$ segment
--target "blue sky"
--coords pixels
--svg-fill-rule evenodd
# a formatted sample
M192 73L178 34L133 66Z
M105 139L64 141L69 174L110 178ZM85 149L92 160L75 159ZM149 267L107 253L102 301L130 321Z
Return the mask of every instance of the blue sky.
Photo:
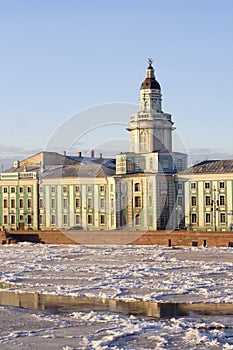
M229 0L165 0L123 1L33 0L0 0L0 31L1 43L0 66L0 111L1 131L0 148L2 157L10 157L33 152L40 149L44 149L56 129L76 113L96 105L115 102L135 104L139 103L139 87L145 76L146 62L148 57L153 57L157 78L162 87L163 99L163 110L172 114L179 135L188 150L193 149L211 153L233 154L233 130L232 126L233 96L233 1ZM128 122L129 116L115 116L115 122ZM94 113L91 117L96 124L100 115ZM65 148L61 136L60 145L61 150ZM85 128L85 119L78 122ZM84 139L81 148L87 147Z

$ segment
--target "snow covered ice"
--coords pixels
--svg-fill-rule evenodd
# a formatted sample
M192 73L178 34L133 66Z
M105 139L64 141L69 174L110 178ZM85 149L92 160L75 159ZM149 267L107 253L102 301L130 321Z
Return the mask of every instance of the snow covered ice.
M154 246L92 246L70 245L37 245L26 243L13 246L0 246L1 263L0 282L16 284L15 289L23 291L65 295L83 296L132 300L144 300L168 302L180 302L185 301L196 302L233 303L233 250L229 248L199 248L189 247L178 249ZM68 311L60 312L53 310L32 310L6 306L0 306L0 323L1 327L0 342L0 349L59 349L63 350L82 349L171 349L178 347L182 349L233 349L233 316L213 316L191 315L184 317L168 319L157 319L137 317L114 313L89 310L85 312Z

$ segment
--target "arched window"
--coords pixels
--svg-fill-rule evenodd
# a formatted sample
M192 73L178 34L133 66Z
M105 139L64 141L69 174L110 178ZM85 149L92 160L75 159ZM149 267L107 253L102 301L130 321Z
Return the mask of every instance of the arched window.
M135 225L140 225L141 223L141 219L140 214L136 214L135 219Z

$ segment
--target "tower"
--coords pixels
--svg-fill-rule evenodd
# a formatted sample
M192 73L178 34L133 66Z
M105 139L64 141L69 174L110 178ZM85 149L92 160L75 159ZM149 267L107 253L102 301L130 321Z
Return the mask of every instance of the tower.
M148 58L148 66L146 72L146 77L141 85L140 92L140 110L138 113L131 116L128 129L130 132L130 151L136 153L148 153L156 151L161 151L165 150L172 153L172 137L173 123L171 119L171 114L165 113L162 110L162 97L160 84L155 77L154 69L152 65L153 61Z

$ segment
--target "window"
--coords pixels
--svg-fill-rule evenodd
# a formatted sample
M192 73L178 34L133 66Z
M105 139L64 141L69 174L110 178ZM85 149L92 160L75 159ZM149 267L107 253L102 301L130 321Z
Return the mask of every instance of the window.
M19 216L19 221L22 222L24 221L24 216L22 215Z
M75 206L76 208L80 208L80 198L76 198L75 201Z
M196 213L192 213L191 216L191 222L194 224L198 223L197 222L197 217Z
M63 186L63 193L66 194L67 194L68 191L67 186Z
M129 172L133 171L134 169L134 162L133 161L129 159L127 162L127 167Z
M182 206L183 203L182 198L181 196L178 196L177 200L177 204L178 206Z
M27 192L30 193L32 192L32 190L31 186L28 186L27 188Z
M3 222L5 225L8 223L8 216L6 215L4 215Z
M226 214L224 213L220 213L220 223L225 223L226 221Z
M147 136L147 132L143 131L140 134L139 138L140 150L143 151L147 151L147 141L148 137Z
M136 214L135 219L135 225L140 225L141 221L141 219L140 214Z
M104 185L100 185L100 192L105 192L105 186Z
M140 196L136 196L135 199L135 207L141 207L141 197Z
M105 199L104 198L100 198L100 206L101 208L105 208Z
M205 182L204 186L206 190L207 189L210 189L210 183L209 182Z
M15 199L11 199L11 208L15 208Z
M206 196L205 199L205 204L206 206L210 206L211 204L211 200L210 196Z
M11 193L15 193L16 192L15 187L11 187Z
M43 225L43 218L44 220L43 216L44 215L39 215L39 225Z
M89 210L92 209L92 198L88 198L88 208Z
M87 187L87 192L90 193L92 192L92 187L93 186L89 185Z
M52 213L51 220L51 224L54 225L56 224L56 216L53 214Z
M63 208L68 208L68 202L67 198L63 198Z
M191 184L191 189L194 190L196 189L196 184L197 183L193 182Z
M76 213L75 220L76 225L80 224L80 216L81 215L77 214Z
M11 224L14 225L16 221L15 220L15 215L12 215L11 218Z
M141 191L140 190L140 183L135 183L134 188L135 192Z
M30 199L28 199L27 203L28 205L27 206L28 208L32 208L32 200Z
M78 186L75 186L75 192L78 193L80 192L80 186L76 185Z
M169 164L168 157L165 157L163 161L163 168L168 168L169 166Z
M7 193L8 191L7 187L4 187L3 189L3 193Z
M55 198L52 198L51 201L51 208L54 209L56 208L56 202Z
M223 206L225 205L225 196L224 195L220 195L220 205Z
M151 209L152 205L152 197L150 194L148 197L148 207L150 207Z
M19 188L19 193L21 193L21 195L24 191L23 187L21 185Z
M8 208L8 200L6 199L4 199L3 203L3 207L6 208Z
M152 182L149 182L148 185L148 191L151 192L152 192L153 187L152 186Z
M42 208L40 209L44 208L44 203L43 199L40 199L39 202L39 208Z
M93 223L93 218L92 214L88 214L88 223L89 225Z
M41 185L39 188L39 193L43 193L43 187Z
M191 204L192 206L196 206L197 204L196 196L191 196Z
M56 192L56 190L55 186L51 186L51 192L54 193Z
M21 210L24 206L24 202L23 199L20 199L19 202L19 207Z
M220 182L219 184L219 188L222 189L226 188L225 187L225 183L224 182Z
M177 189L180 190L182 190L183 186L182 187L182 183L178 183L177 185Z
M126 197L123 195L121 198L121 204L122 208L125 208L126 206Z
M30 225L32 224L32 217L33 216L29 215L27 217L27 224Z
M211 221L211 217L210 213L206 213L206 223L210 223Z
M68 223L68 218L67 214L64 214L63 217L63 225L67 225Z
M100 224L103 225L105 224L105 215L101 214L100 217Z

